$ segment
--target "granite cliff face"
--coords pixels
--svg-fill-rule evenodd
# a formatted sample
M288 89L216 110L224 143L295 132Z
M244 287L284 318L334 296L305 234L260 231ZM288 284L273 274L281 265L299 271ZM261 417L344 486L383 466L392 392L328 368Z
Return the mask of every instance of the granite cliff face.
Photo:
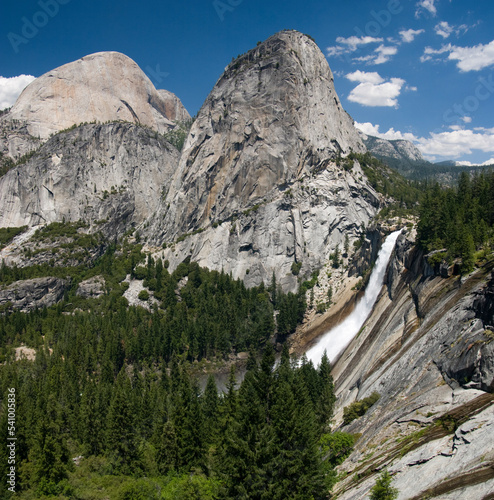
M349 476L335 487L339 498L346 500L365 498L374 483L378 472L386 467L394 477L393 485L399 489L399 499L446 498L450 500L469 498L489 498L494 489L494 459L491 436L494 423L494 354L492 324L494 320L490 303L492 296L492 262L466 277L460 277L432 268L413 242L414 233L399 238L394 255L388 269L387 282L373 311L359 334L336 361L333 371L338 399L335 424L340 425L344 407L375 392L380 393L380 399L364 416L343 427L343 431L362 434L352 454L341 467Z
M101 221L99 228L114 236L121 234L131 224L137 225L145 221L158 207L163 187L169 182L178 161L179 152L162 137L148 129L128 123L111 123L104 125L88 124L57 135L48 140L29 161L10 170L0 178L0 227L33 226L53 222L82 220L90 224Z
M149 235L158 243L172 244L187 234L186 240L164 254L174 266L184 254L208 267L232 272L235 277L245 278L246 284L256 284L274 272L286 288L294 289L297 280L289 270L294 262L300 263L306 272L320 265L336 245L343 243L344 234L355 235L358 228L372 218L379 204L378 196L369 186L357 162L345 170L340 164L341 155L366 151L351 119L343 109L334 89L332 73L323 54L309 37L293 31L285 31L275 35L232 62L217 82L200 111L189 133L178 167L163 205L149 229Z
M381 205L378 195L369 185L357 161L341 162L351 152L365 152L365 147L336 94L331 71L323 54L310 38L295 31L285 31L275 35L231 63L220 78L194 121L181 155L158 134L172 130L174 123L187 121L191 118L176 96L167 91L157 90L133 61L120 53L96 53L49 72L28 85L10 112L1 118L0 146L3 154L15 158L38 147L32 158L0 178L0 192L4 201L0 210L0 226L31 226L56 221L106 221L105 232L117 237L131 225L139 227L151 245L166 243L168 248L162 252L173 268L187 256L207 267L234 273L249 285L258 284L274 272L285 289L296 290L297 278L291 269L294 262L305 276L320 267L346 235L355 238L362 224L367 225ZM92 122L122 121L126 123L76 125Z

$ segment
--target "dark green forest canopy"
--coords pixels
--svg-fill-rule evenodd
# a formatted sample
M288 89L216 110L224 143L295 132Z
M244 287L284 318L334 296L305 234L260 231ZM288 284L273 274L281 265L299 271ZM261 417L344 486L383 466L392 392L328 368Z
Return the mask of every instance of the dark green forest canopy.
M420 207L420 217L417 230L417 243L427 252L445 249L436 255L431 263L445 259L451 262L456 257L461 258L461 272L468 272L472 271L475 263L475 254L476 250L482 250L485 255L489 254L493 240L494 210L494 172L483 173L472 175L461 173L457 186L450 188L445 188L436 183L426 187Z
M187 259L170 274L167 262L144 255L139 244L110 244L102 255L86 265L54 268L48 264L21 268L0 267L0 279L5 283L53 273L69 278L71 285L61 303L25 314L6 306L0 317L0 333L2 398L9 387L15 387L17 396L18 430L19 486L27 499L51 494L61 498L93 498L86 487L77 484L95 484L119 477L125 486L115 486L115 498L135 498L135 491L158 486L172 492L170 498L195 498L187 495L188 489L214 492L222 498L238 498L229 490L236 487L221 475L227 464L225 436L240 436L238 429L228 430L242 422L243 412L270 411L276 399L272 393L275 389L274 355L271 346L277 332L280 341L298 325L305 311L305 286L299 294L283 293L274 278L270 284L247 289L242 282L224 273L204 269ZM327 432L334 399L328 364L321 375L305 362L304 369L311 400L311 429L306 438L312 465L306 471L305 458L286 468L318 477L319 499L327 490L323 462L316 443L323 432ZM251 350L250 377L259 378L254 385L259 394L239 404L242 387L236 389L232 378L227 395L220 395L211 380L203 394L188 373L192 363L202 359L222 360L237 352ZM63 237L68 252L79 252L79 227L51 225L35 237L42 241ZM153 295L148 308L129 305L123 294L126 289L125 277L129 274L142 282ZM80 282L95 275L104 277L105 293L99 298L81 298L76 292ZM259 464L246 462L227 465L236 475L257 469L258 478L252 487L261 490L269 483L277 483L274 477L264 478ZM36 350L36 361L14 361L14 347L23 344ZM258 422L257 432L273 434L274 418L266 415ZM257 368L255 353L266 352L263 370ZM228 446L258 446L245 434L243 444L229 442ZM4 400L0 416L2 434L7 430ZM73 468L72 456L85 456L82 467ZM278 448L271 440L269 446L272 461L277 460ZM291 378L298 369L287 361L284 365ZM132 479L141 475L155 478L144 484ZM317 381L318 377L328 377L325 390ZM309 404L302 394L300 404L306 413ZM254 448L244 459L249 461L256 452ZM96 236L92 243L96 249L100 243ZM302 488L313 488L311 479ZM294 404L289 411L303 411Z
M189 489L195 493L187 498L280 498L328 498L329 489L336 479L334 468L352 449L352 437L328 439L335 393L329 363L326 356L317 370L304 358L300 363L290 359L286 347L277 366L271 343L267 345L259 362L251 355L244 381L238 388L232 371L225 394L219 394L211 376L203 392L188 373L188 365L174 356L169 363L132 365L124 361L118 373L106 364L101 370L81 369L90 364L88 349L79 343L80 358L40 349L34 362L25 361L3 365L0 369L2 395L12 386L16 389L18 479L20 498L38 498L53 495L59 498L104 498L92 494L98 490L115 498L185 498ZM113 342L99 356L122 356L122 350ZM1 438L6 439L6 411L3 403L0 426ZM6 450L1 449L0 463L5 474ZM73 456L82 456L81 462L74 467ZM150 492L147 496L135 496L140 489Z
M124 360L130 363L146 361L151 362L169 361L173 354L182 355L191 361L205 358L226 357L231 353L261 348L277 332L281 339L293 330L303 318L305 310L305 288L298 294L282 292L274 280L268 288L263 285L247 289L241 280L235 280L223 272L210 271L186 260L170 274L167 268L168 264L160 259L145 258L139 248L127 251L111 246L90 270L82 266L58 269L58 276L69 276L73 282L63 301L50 309L27 314L11 311L0 317L0 347L3 357L7 354L6 346L23 342L34 349L43 344L60 350L60 354L66 357L80 355L78 343L86 343L93 365L87 370L99 370L102 363L110 364L114 373L118 373ZM123 281L128 274L140 279L153 295L153 306L148 310L142 307L129 306L123 294L129 284ZM97 299L83 298L75 294L80 281L94 275L103 275L106 285L105 295ZM19 277L28 278L55 271L51 266L34 266L30 268L10 268L4 265L0 269L0 280L8 283ZM118 345L123 354L105 359L98 355L100 349L109 344Z

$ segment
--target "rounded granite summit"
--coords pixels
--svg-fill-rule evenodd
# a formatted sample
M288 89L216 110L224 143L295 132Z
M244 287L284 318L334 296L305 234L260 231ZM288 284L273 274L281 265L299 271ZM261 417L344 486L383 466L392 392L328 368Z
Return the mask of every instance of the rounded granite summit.
M177 114L176 109L180 107L180 116L188 115L182 105L176 105L177 97L170 93L160 93L146 75L134 61L126 55L116 52L98 52L62 66L46 73L35 80L24 90L10 111L10 118L26 122L31 135L45 139L51 134L85 122L103 122L119 120L142 124L160 132L165 132L172 126Z

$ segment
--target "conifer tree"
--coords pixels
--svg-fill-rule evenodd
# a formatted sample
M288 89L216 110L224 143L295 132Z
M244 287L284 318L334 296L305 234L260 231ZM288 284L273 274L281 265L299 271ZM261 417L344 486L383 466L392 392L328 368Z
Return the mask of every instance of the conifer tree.
M171 471L176 470L178 466L179 455L178 442L174 425L171 421L167 421L164 425L159 440L157 454L157 467L160 474L166 475Z
M397 489L391 486L392 479L388 471L386 469L376 480L375 484L372 488L370 492L370 500L393 500L397 498L399 493Z
M34 443L29 456L29 460L32 464L32 483L36 485L39 492L48 494L56 492L56 486L61 480L66 478L71 465L69 461L69 454L63 434L63 426L61 409L53 394L49 394L47 399L46 410L39 408L36 429L34 437Z
M218 428L218 404L219 406L217 387L213 376L209 375L206 386L203 399L204 429L205 431L206 441L211 444L215 439Z
M334 387L333 378L331 374L331 365L326 351L325 350L318 369L320 392L317 404L316 405L316 416L322 433L329 431L329 425L333 414L333 410L335 402Z
M106 435L106 447L108 451L111 463L115 471L122 474L132 474L139 468L140 462L140 458L137 439L135 429L134 414L130 399L131 394L131 385L123 367L117 378L107 416Z

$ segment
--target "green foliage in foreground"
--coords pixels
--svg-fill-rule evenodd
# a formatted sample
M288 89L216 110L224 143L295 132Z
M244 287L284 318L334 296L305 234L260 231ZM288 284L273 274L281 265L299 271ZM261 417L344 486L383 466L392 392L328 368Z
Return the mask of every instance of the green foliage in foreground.
M352 443L340 434L332 438L328 433L334 400L333 384L326 356L317 370L304 358L299 364L290 359L287 348L283 351L280 363L275 367L274 351L269 343L259 363L251 356L244 380L237 389L233 371L225 393L219 395L213 379L209 378L204 391L200 391L197 382L189 376L186 365L173 358L169 364L131 365L124 361L119 372L115 375L104 366L81 370L80 360L87 359L87 346L79 344L79 352L64 356L57 347L51 353L40 348L34 362L15 362L0 366L1 395L7 394L7 387L16 387L18 485L16 496L26 499L50 497L81 499L98 498L135 499L146 498L167 499L196 498L213 499L264 498L325 499L335 476L332 469L351 451ZM6 408L3 402L0 417L0 438L6 439ZM0 450L1 473L5 475L6 455L5 447ZM106 350L119 350L117 344L108 344ZM77 465L71 458L81 455Z
M391 486L392 479L389 473L385 470L377 480L375 484L372 488L370 493L370 500L395 500L398 496L399 491Z
M348 406L344 408L343 423L347 425L359 417L364 415L371 406L377 402L380 396L376 391L369 396L359 401L355 401Z

